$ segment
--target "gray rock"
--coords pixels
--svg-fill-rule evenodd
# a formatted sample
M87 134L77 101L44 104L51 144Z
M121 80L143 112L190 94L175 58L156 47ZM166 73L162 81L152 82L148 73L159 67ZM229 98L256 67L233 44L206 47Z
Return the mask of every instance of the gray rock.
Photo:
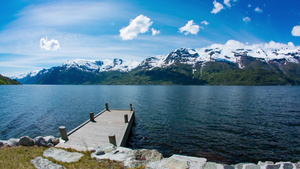
M188 163L187 161L183 161L171 158L166 158L168 159L164 159L162 162L161 166L165 168L172 169L187 169L189 168Z
M244 166L255 166L255 164L251 163L239 163L235 165L235 168L239 169L243 169Z
M283 163L283 169L293 169L293 164L289 163L285 163L284 165Z
M162 158L163 157L161 153L160 153L156 150L138 149L140 150L135 150L134 153L135 159L141 161L153 162L154 161L160 161Z
M280 164L276 164L278 165L268 165L267 164L266 169L279 169L280 168Z
M295 164L296 168L296 169L300 169L300 162L299 162Z
M268 165L273 165L275 163L271 161L267 161L263 162L259 161L257 165L261 166L262 167Z
M27 136L24 136L20 138L19 143L20 145L25 146L33 146L34 144L34 140Z
M4 144L1 140L0 143L0 147L4 146Z
M106 153L109 153L117 149L116 148L113 144L105 144L107 145L100 146L96 149L98 150L102 150Z
M52 143L54 146L58 144L59 144L60 140L59 138L54 138L53 140L52 138Z
M104 155L106 153L101 149L97 149L99 150L96 150L95 154L98 155Z
M203 169L217 169L222 168L224 167L220 164L213 162L207 162L203 167Z
M45 159L39 156L40 157L36 157L36 158L31 160L31 164L32 162L36 168L39 169L64 169L64 167L60 165L56 164L52 162L47 159Z
M235 169L233 165L223 165L224 169Z
M51 143L49 143L48 142L47 147L53 147L55 146Z
M37 136L36 138L35 136L34 143L35 145L40 146L47 147L48 142L42 137L41 136Z
M254 165L246 165L245 169L260 169L260 166L258 165L252 164Z
M85 156L81 153L75 152L70 152L60 149L52 148L50 148L45 151L44 151L43 155L46 157L50 157L58 161L65 162L75 162L79 160L82 156Z
M205 164L207 161L207 159L203 158L192 157L188 156L178 155L172 155L170 158L162 160L162 162L161 167L168 168L183 168L198 169L202 169ZM187 164L187 168L186 166Z
M45 136L47 137L43 137L47 142L48 143L52 143L52 140L56 138L53 136Z
M19 146L19 139L12 138L7 141L7 145L8 147Z

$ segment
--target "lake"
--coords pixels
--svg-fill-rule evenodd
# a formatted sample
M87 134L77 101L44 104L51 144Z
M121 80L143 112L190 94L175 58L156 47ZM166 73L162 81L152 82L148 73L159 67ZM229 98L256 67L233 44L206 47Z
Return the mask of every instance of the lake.
M133 86L87 85L24 85L20 86L0 86L0 139L5 140L26 135L31 137L51 135L60 136L58 126L65 125L68 131L89 119L89 112L97 113L104 109L107 101L112 109L128 109L131 102L136 110L136 121L128 146L135 149L139 148L156 149L166 156L177 154L205 157L210 161L230 164L242 162L255 162L268 160L275 161L300 161L300 86L294 86Z

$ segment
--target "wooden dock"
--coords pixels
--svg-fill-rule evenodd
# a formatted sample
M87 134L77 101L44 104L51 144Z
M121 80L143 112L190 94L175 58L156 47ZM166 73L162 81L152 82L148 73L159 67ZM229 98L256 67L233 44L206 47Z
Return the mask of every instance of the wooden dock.
M85 122L74 129L67 133L65 127L61 126L60 129L62 139L66 141L62 141L56 147L66 148L70 148L75 149L79 151L86 151L95 148L102 145L107 145L109 142L117 146L126 146L127 140L129 136L131 128L134 122L134 109L130 103L130 110L123 110L109 109L106 102L106 109L94 116L94 114L90 112L90 119Z

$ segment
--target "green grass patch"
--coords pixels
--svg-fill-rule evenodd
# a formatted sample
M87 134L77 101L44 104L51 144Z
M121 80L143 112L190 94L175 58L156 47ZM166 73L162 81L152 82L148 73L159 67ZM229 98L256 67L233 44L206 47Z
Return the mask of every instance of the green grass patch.
M123 162L114 161L110 160L104 160L98 161L95 159L91 158L91 152L79 152L84 154L84 156L77 162L70 163L60 162L55 160L51 158L47 158L42 155L44 151L48 149L49 148L41 147L28 147L20 146L16 147L4 147L0 148L0 168L2 169L6 169L6 168L10 169L14 168L15 169L19 168L20 169L35 169L34 165L29 161L39 156L41 156L55 163L63 166L68 169L93 168L111 168L120 169L125 168L123 164ZM73 152L77 152L79 151L69 149L67 151Z

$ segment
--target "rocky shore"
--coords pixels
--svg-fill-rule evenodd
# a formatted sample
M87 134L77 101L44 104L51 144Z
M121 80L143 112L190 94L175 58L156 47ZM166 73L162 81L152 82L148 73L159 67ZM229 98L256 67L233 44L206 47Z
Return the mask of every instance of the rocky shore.
M251 163L242 163L230 165L225 164L221 164L213 162L209 162L204 158L193 157L180 155L173 155L168 158L164 158L163 155L156 150L151 150L143 149L133 150L129 148L121 147L116 147L110 143L106 145L100 146L92 150L91 157L99 161L107 159L118 161L122 161L125 167L132 168L137 167L142 165L146 168L155 169L188 169L186 168L195 169L300 169L300 161L296 163L288 162L273 162L269 161L263 162L259 161L257 164ZM43 137L39 136L32 139L28 136L24 136L18 139L12 138L6 141L0 140L0 147L5 146L9 147L18 146L34 146L53 147L60 142L60 138L56 138L53 136L49 136ZM46 157L51 157L58 161L73 161L75 156L77 162L81 157L80 153L68 152L64 150L53 148L45 150L44 155ZM53 168L65 168L62 166L60 166L42 157L38 157L30 161L38 168L48 168L50 165Z
M251 163L241 163L233 165L221 164L213 162L209 162L204 158L193 157L180 155L175 154L168 158L163 158L162 154L155 150L148 150L144 149L134 150L128 148L120 147L116 147L111 144L106 145L98 147L98 148L91 156L98 160L109 159L119 161L123 161L126 167L137 167L143 164L146 168L157 169L188 169L186 168L195 169L300 169L300 161L296 163L288 162L276 162L276 163L269 161L263 162L259 161L257 164Z
M60 138L56 138L53 136L49 136L41 137L43 136L38 136L33 139L27 136L24 136L20 138L12 138L8 140L0 140L0 147L4 146L5 145L9 147L18 146L34 146L34 145L38 146L49 147L53 147L59 143L60 142Z

